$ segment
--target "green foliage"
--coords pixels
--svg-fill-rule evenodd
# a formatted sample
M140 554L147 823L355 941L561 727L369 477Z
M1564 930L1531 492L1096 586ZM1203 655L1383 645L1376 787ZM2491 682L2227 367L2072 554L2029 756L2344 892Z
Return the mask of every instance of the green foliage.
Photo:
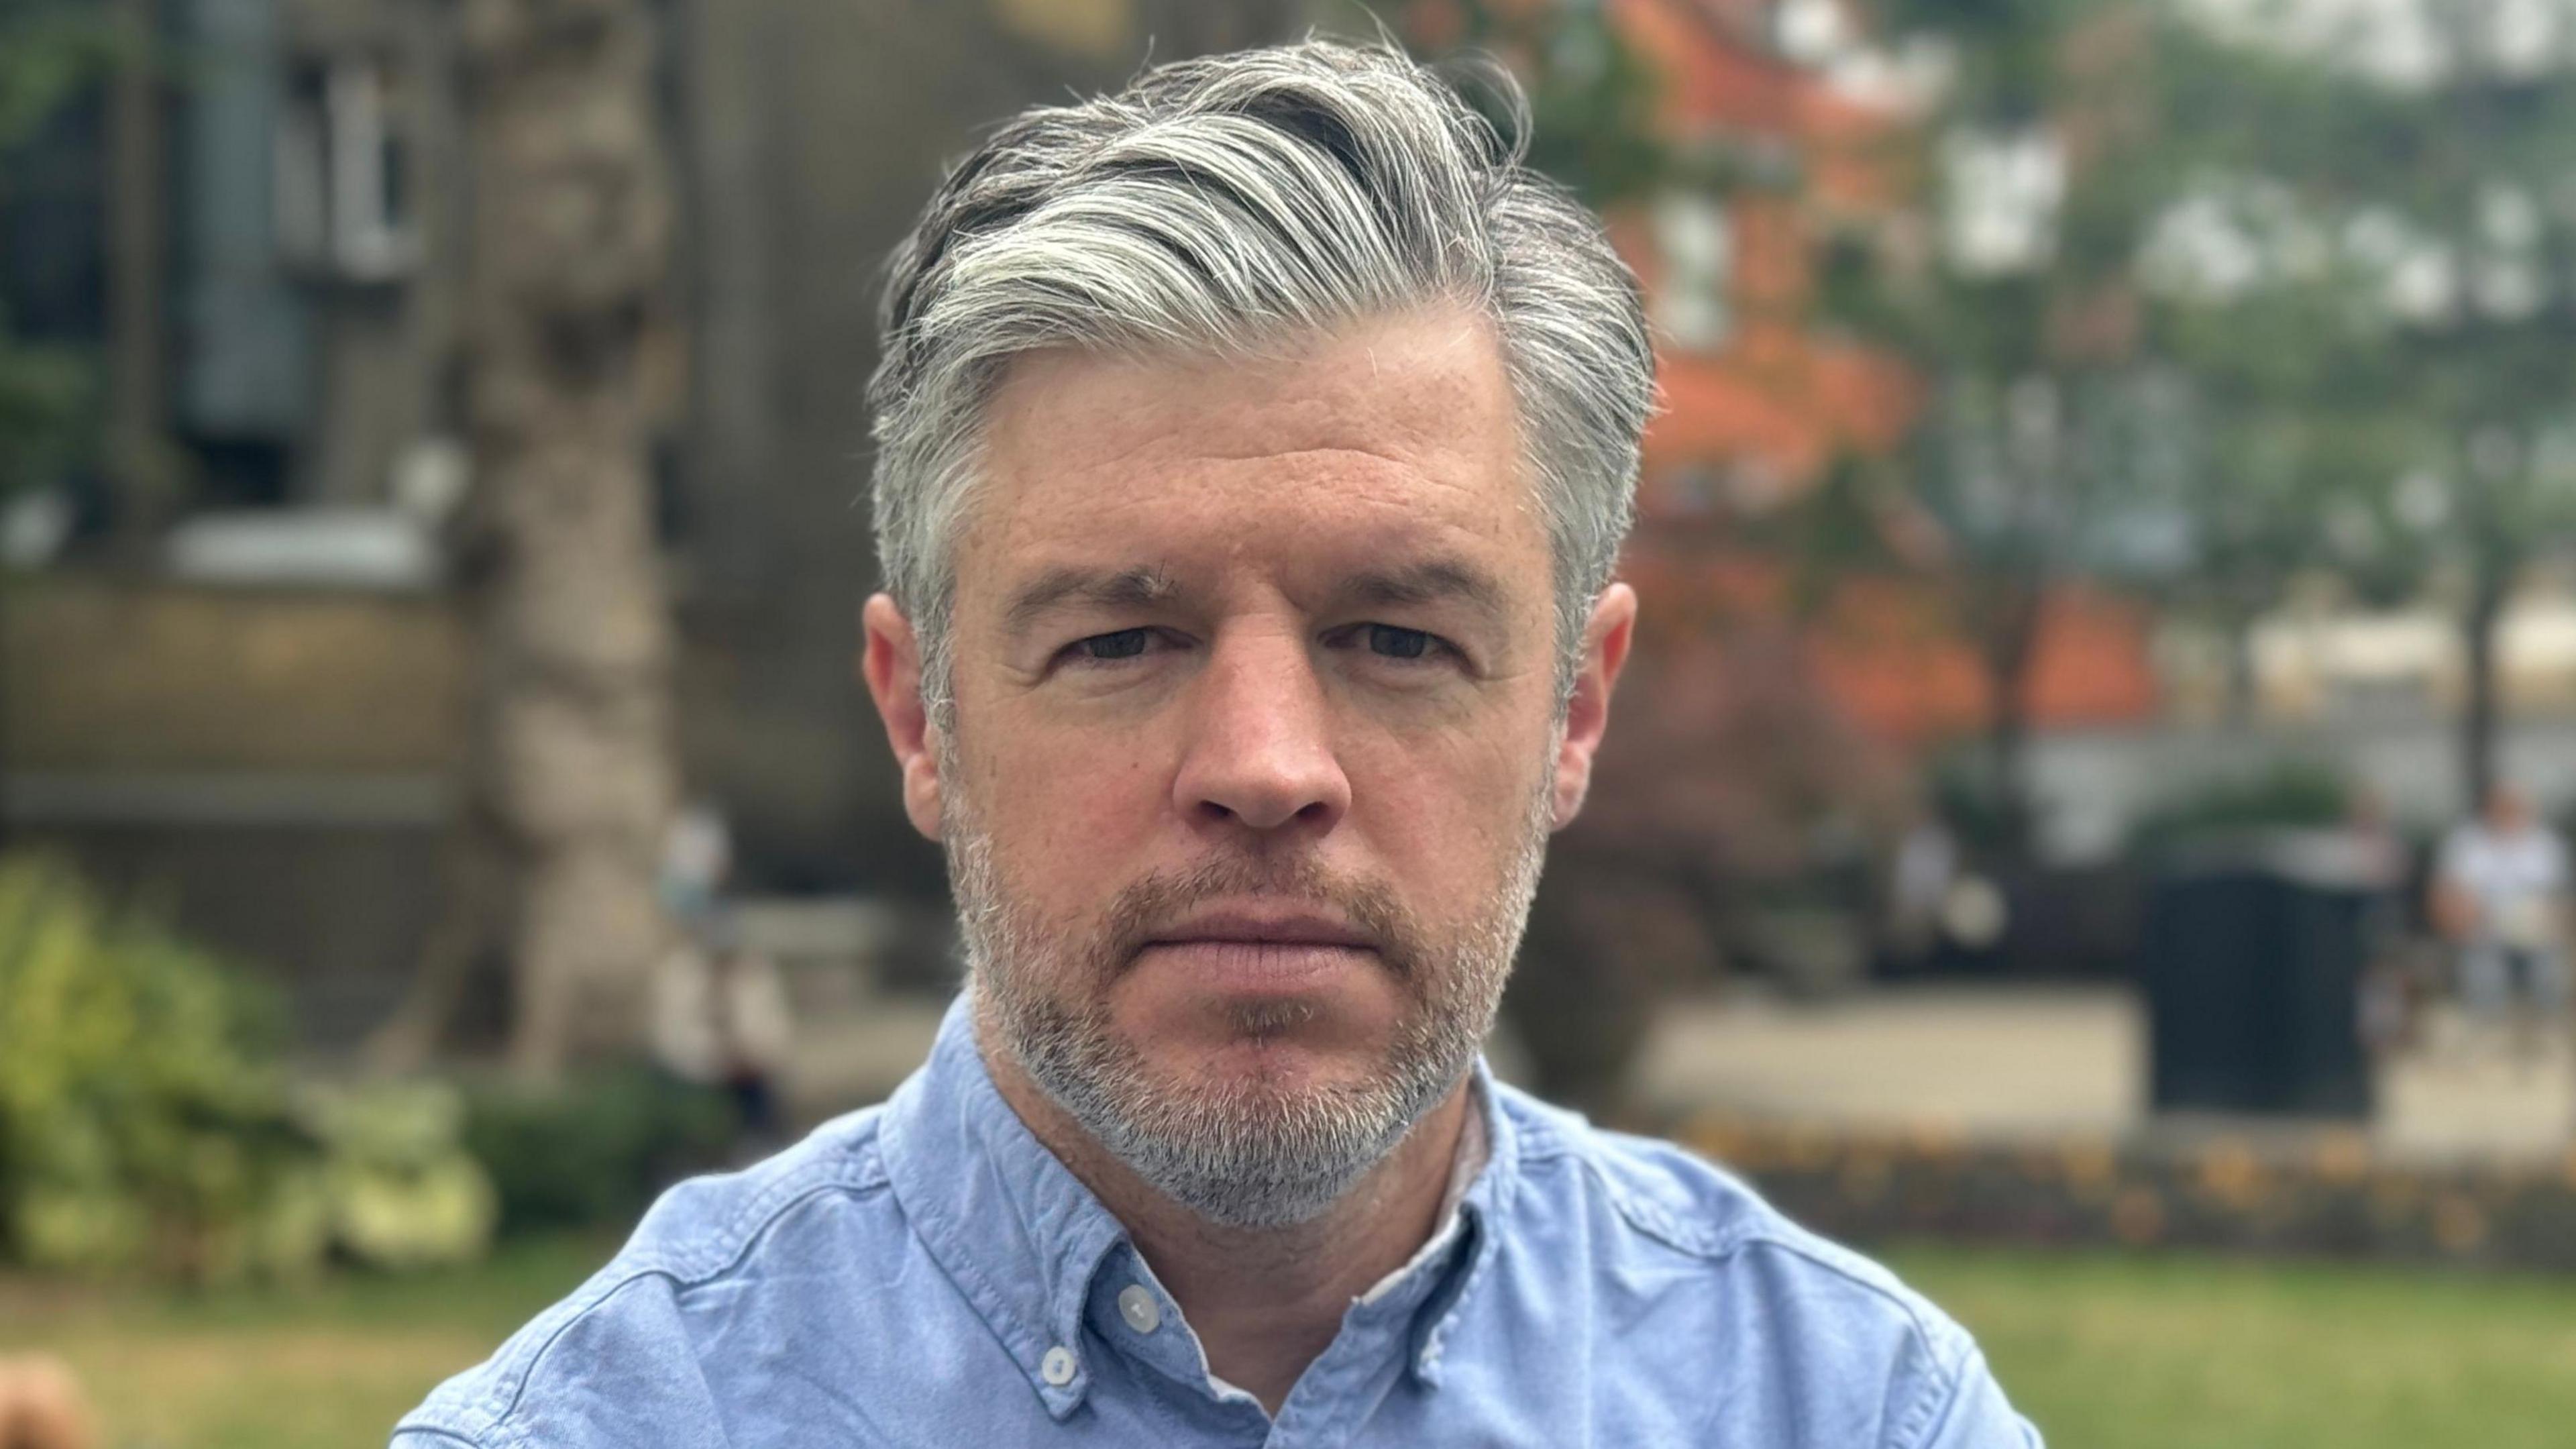
M299 1117L327 1149L321 1181L331 1237L358 1261L391 1269L419 1268L472 1260L488 1245L498 1220L499 1199L489 1176L461 1144L467 1112L462 1094L445 1083L421 1082L306 1088L299 1098Z
M176 1271L224 1276L259 1263L273 1242L254 1226L266 1202L292 1193L294 1128L286 1110L285 1081L255 1044L256 1002L212 961L137 919L112 917L66 869L42 860L17 860L0 869L0 1191L9 1241L21 1257L46 1266L122 1268L150 1261Z
M2468 584L2461 621L2473 647L2461 746L2472 794L2488 777L2497 705L2492 631L2533 557L2576 531L2576 284L2568 277L2576 226L2565 178L2576 171L2576 67L2566 54L2513 40L2511 0L2426 0L2413 8L2422 72L2402 84L2368 69L2354 37L2292 37L2264 10L2171 31L2165 100L2176 153L2192 160L2200 198L2233 198L2237 263L2227 284L2177 289L2166 310L2165 340L2204 377L2213 408L2216 486L2285 511L2285 524L2221 541L2234 577L2254 577L2255 547L2279 551L2280 567L2330 569L2374 602L2417 596L2443 574Z
M2210 836L2281 829L2321 829L2335 826L2347 819L2351 798L2351 785L2339 771L2327 764L2293 761L2179 796L2139 818L2132 830L2133 850L2152 852Z
M1951 50L1958 73L1952 85L1956 109L1977 120L2016 125L2034 120L2063 100L2071 86L2056 64L2058 45L2069 29L2114 8L2117 0L1860 0L1870 34L1888 41L1927 40Z
M553 1088L496 1080L472 1091L463 1138L497 1185L503 1231L512 1233L563 1226L630 1225L662 1187L684 1175L723 1164L738 1128L735 1110L725 1095L639 1066L605 1069Z
M1452 75L1505 136L1525 136L1531 167L1565 185L1596 210L1653 192L1675 164L1652 125L1658 86L1646 62L1627 45L1602 7L1586 5L1507 5L1485 0L1446 0L1404 7L1408 31L1437 31L1436 44L1450 55L1498 59L1517 76L1527 97L1527 115L1513 115L1498 103L1493 88L1474 85L1470 76Z
M217 1282L310 1274L336 1249L361 1262L392 1267L471 1259L488 1241L494 1213L489 1184L455 1145L462 1109L435 1085L297 1090L281 1060L276 1005L210 957L137 914L113 912L65 866L45 858L0 859L0 1252L40 1267Z
M96 7L59 0L0 0L0 153L23 142L101 72L110 57L110 34Z
M2380 574L2385 595L2445 561L2510 575L2537 540L2576 521L2576 495L2560 462L2576 371L2569 345L2576 304L2556 265L2576 236L2558 181L2576 161L2576 70L2502 71L2460 59L2424 87L2393 87L2349 68L2326 52L2218 42L2178 32L2176 146L2196 158L2202 194L2259 199L2229 221L2250 249L2247 276L2233 285L2171 300L2164 314L2166 340L2227 404L2221 421L2252 436L2263 457L2230 450L2228 477L2301 470L2313 480L2300 490L2311 521L2331 508L2354 520L2386 511L2392 487L2432 488L2440 496L2391 529L2346 529L2337 548L2293 561ZM2397 270L2448 280L2404 302ZM2442 25L2481 7L2451 3L2427 10Z
M1927 781L1934 814L1977 859L1991 863L2014 858L2041 824L2036 804L2020 803L2021 813L2014 813L2016 804L1993 777L1994 761L1985 752L1955 747L1934 758Z
M76 349L22 345L9 336L6 308L0 308L0 497L54 480L79 459L83 447L81 421L95 409L96 393L93 360Z

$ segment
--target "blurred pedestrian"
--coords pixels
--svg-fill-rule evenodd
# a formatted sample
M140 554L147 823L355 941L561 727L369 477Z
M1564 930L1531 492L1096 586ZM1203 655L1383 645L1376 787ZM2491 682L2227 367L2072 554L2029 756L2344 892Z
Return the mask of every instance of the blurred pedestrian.
M2437 927L2456 947L2460 999L2473 1026L2509 1029L2518 1054L2527 1061L2540 1053L2543 1023L2564 1009L2569 989L2566 954L2569 865L2565 842L2533 810L2527 798L2509 783L2492 788L2478 817L2456 828L2443 844L2433 878L2431 912Z
M1955 835L1937 813L1927 811L1914 822L1899 844L1889 876L1888 944L1895 961L1910 970L1930 964L1942 937L1945 906L1961 874L1961 852Z
M659 894L665 909L684 930L700 930L714 915L733 860L729 827L721 811L704 802L694 802L678 810L666 834L659 877Z
M763 1149L778 1143L782 1121L778 1100L778 1078L785 1068L792 1037L790 1009L780 974L768 957L743 945L730 919L718 917L697 933L680 938L658 964L653 983L652 1044L656 1061L668 1072L692 1084L720 1089L732 1099L748 1144Z
M699 803L679 812L666 839L660 894L677 930L671 946L656 965L652 986L651 1046L657 1064L682 1081L723 1091L732 1099L747 1145L763 1152L778 1144L782 1126L777 1084L792 1042L792 1025L784 984L774 962L744 942L738 922L722 895L731 862L730 834L721 813Z

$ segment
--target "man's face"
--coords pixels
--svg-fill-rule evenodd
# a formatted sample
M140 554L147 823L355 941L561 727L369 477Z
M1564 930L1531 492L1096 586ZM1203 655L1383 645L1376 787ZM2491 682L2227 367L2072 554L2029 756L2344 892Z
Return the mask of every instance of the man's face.
M2487 799L2486 816L2491 828L2504 833L2519 832L2531 823L2532 811L2527 799L2513 786L2497 786L2490 791Z
M1623 587L1604 597L1573 706L1559 718L1548 540L1522 466L1508 383L1491 332L1469 316L1444 312L1380 320L1268 363L1048 354L1019 363L992 404L983 484L957 548L952 647L955 735L908 752L901 709L888 710L916 824L947 841L985 1016L1042 1087L1129 1162L1171 1137L1203 1174L1280 1178L1278 1154L1341 1159L1345 1184L1453 1087L1488 1025L1529 903L1545 833L1577 806L1632 605ZM870 677L882 704L903 698L906 637L883 601L872 605ZM1276 1179L1263 1186L1276 1215L1322 1207Z

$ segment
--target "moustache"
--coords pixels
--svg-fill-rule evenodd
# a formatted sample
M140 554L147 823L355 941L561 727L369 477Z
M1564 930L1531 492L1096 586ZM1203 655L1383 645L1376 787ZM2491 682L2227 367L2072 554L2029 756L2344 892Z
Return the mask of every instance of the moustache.
M1201 909L1215 902L1285 906L1300 912L1337 918L1363 937L1388 969L1401 979L1414 975L1421 933L1413 916L1384 883L1338 875L1307 856L1264 861L1222 856L1185 869L1152 872L1119 890L1107 912L1103 943L1107 976L1123 975L1148 943L1173 931Z

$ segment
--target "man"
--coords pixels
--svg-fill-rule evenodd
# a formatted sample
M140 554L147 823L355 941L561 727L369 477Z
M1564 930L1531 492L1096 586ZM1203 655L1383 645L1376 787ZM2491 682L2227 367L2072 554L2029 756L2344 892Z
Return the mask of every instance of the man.
M1579 809L1637 606L1610 573L1627 521L1653 366L1634 284L1587 213L1531 174L1454 93L1393 51L1313 43L1157 68L1115 97L1020 117L951 174L893 265L878 379L876 518L888 592L867 603L864 671L898 758L911 822L945 846L968 951L968 985L927 1064L883 1107L844 1118L753 1172L676 1188L609 1268L406 1421L402 1445L1695 1445L1996 1449L2033 1443L1963 1332L1880 1270L1787 1224L1726 1175L1669 1146L1605 1134L1494 1082L1478 1062L1552 831Z
M2491 1025L2509 1022L2518 1055L2529 1061L2542 1051L2541 1019L2563 1010L2567 993L2564 932L2570 882L2566 846L2557 833L2538 818L2526 798L2509 783L2491 788L2478 817L2459 826L2444 840L2434 870L2434 916L2457 946L2461 1000L2473 1020Z

